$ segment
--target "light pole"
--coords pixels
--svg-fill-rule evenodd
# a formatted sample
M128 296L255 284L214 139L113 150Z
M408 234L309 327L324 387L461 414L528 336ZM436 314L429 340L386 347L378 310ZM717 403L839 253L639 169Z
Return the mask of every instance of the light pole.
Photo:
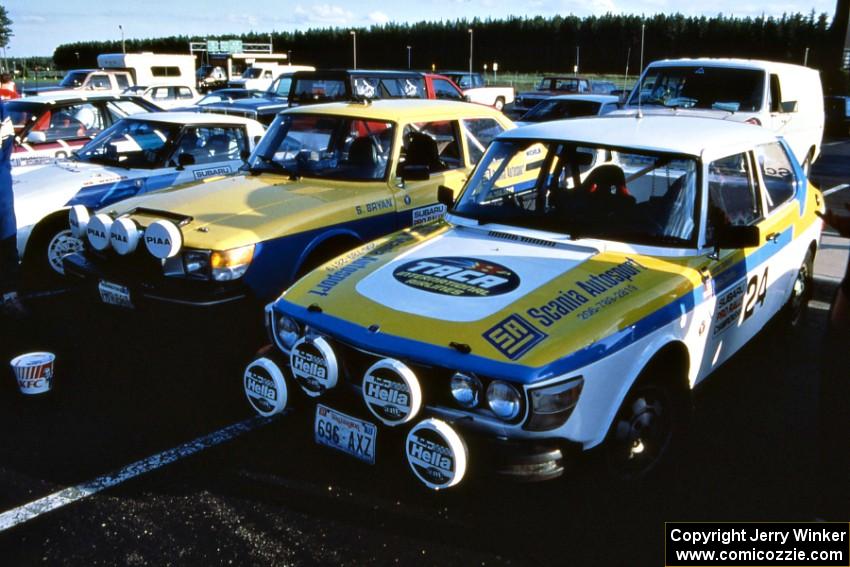
M576 61L574 70L574 74L577 75L579 71L580 53L580 46L576 45Z
M407 57L408 63L407 68L411 70L411 54L412 46L408 45L407 46Z
M273 40L272 33L269 33L269 52L270 54L273 53Z
M357 70L357 59L356 36L356 31L354 30L350 30L350 35L352 36L353 40L353 69Z
M473 70L473 29L469 27L468 31L470 40L469 68L470 82Z
M125 42L125 38L124 34L123 25L119 24L118 27L121 33L122 53L126 53Z
M287 50L287 60L290 66L292 64L292 60L291 55L292 51L291 50Z
M80 56L79 51L75 51L75 54L77 62L77 66L79 67L80 61Z

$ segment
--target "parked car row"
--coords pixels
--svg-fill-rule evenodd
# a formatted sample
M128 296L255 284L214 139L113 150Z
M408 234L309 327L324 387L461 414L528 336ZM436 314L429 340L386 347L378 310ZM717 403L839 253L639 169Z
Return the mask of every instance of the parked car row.
M269 339L241 376L246 400L257 413L307 412L315 443L371 464L386 460L404 461L420 483L436 491L457 485L474 469L517 480L553 479L589 451L598 452L607 471L618 478L640 478L654 471L680 441L693 389L774 318L794 329L805 314L822 224L823 196L809 183L798 153L818 153L820 136L809 93L785 81L789 69L750 65L746 91L755 102L745 108L735 97L742 84L723 78L734 61L696 60L661 69L650 66L631 95L638 108L612 109L616 96L580 93L543 99L545 116L574 117L517 128L503 113L486 105L441 99L443 75L367 70L297 71L288 76L288 94L200 105L201 112L163 112L123 116L65 160L14 176L24 270L35 283L58 277L103 309L156 311L166 319L180 306L180 323L223 309L265 316ZM233 116L264 105L275 106L264 120ZM592 83L571 76L577 89L592 90Z

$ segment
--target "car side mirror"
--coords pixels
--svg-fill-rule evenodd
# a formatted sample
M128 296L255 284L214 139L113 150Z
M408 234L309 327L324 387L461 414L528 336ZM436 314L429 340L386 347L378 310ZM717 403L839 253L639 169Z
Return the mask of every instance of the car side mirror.
M716 249L737 249L753 247L760 245L760 232L758 227L754 226L744 226L728 225L719 230L716 239Z
M178 158L178 165L177 169L181 170L188 166L195 165L196 161L195 156L189 153L181 153Z
M42 143L46 142L47 138L46 133L42 131L30 131L27 135L24 141L27 143Z
M399 175L404 182L411 181L426 181L430 179L430 170L428 166L424 165L410 165L402 164L400 167Z
M798 110L798 101L783 101L780 105L780 109L782 113L796 113Z
M455 198L454 191L453 189L442 185L438 187L437 194L437 199L440 204L444 205L447 209L451 209L453 206Z

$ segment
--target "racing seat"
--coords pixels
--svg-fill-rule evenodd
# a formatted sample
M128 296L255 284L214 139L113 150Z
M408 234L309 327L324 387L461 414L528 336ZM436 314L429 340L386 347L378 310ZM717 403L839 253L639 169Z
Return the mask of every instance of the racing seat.
M406 149L405 165L410 166L427 166L430 172L435 172L445 170L446 166L440 159L436 141L429 135L418 132L410 132L408 135L408 141Z
M350 144L347 163L352 166L357 177L371 179L374 175L375 169L378 165L378 157L377 148L373 140L369 137L364 136L356 139Z
M206 147L208 151L209 155L208 161L213 161L228 158L230 153L230 138L224 134L218 134L209 137Z

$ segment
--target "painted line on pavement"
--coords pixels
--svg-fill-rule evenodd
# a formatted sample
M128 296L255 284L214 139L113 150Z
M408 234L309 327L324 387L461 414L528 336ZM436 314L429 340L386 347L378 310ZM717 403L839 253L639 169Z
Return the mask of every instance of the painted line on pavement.
M257 416L229 426L173 448L130 464L113 473L107 474L87 482L69 487L0 514L0 532L9 529L46 513L68 505L129 480L238 437L267 424L277 417L270 418Z
M841 184L836 186L835 186L826 190L822 192L823 196L828 196L832 194L850 187L850 184Z

